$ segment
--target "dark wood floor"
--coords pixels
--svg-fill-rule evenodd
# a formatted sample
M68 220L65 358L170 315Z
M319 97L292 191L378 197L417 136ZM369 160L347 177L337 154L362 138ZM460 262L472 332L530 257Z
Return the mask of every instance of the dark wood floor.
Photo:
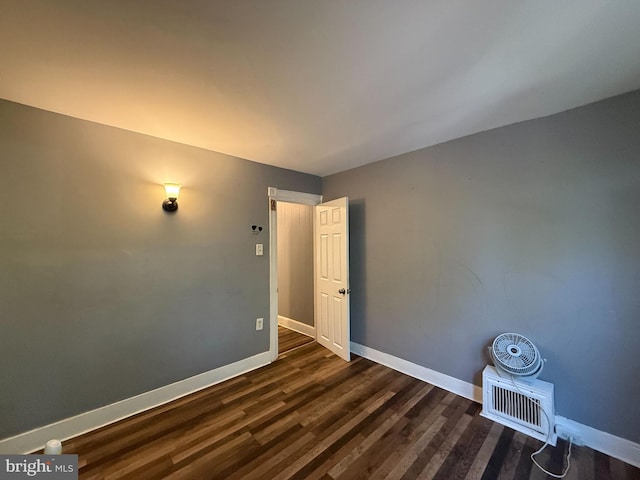
M344 362L314 342L284 354L273 364L114 424L65 442L64 453L79 453L80 479L305 479L525 479L534 480L548 478L532 466L529 455L540 443L479 416L480 405L357 356L351 363ZM594 480L640 479L640 470L585 447L578 447L573 450L572 467L567 479ZM548 449L537 458L554 471L561 471L567 445L561 442L558 447Z
M315 339L306 335L304 335L284 327L278 325L278 338L279 354L282 354L306 344L316 341Z

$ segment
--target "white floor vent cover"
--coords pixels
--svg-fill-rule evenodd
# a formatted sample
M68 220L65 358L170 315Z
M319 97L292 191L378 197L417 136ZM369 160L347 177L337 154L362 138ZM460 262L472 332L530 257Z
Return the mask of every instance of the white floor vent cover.
M538 380L526 383L517 379L517 389L511 379L500 376L492 366L486 366L483 372L483 409L481 415L485 417L542 441L547 439L549 428L549 420L553 424L555 416L554 401L554 384ZM556 445L557 436L554 431L549 442L552 446Z

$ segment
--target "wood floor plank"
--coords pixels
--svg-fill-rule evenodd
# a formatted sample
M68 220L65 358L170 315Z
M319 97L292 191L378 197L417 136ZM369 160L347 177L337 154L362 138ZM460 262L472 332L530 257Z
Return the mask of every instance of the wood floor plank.
M477 454L466 476L466 480L477 480L481 479L487 466L492 453L497 443L504 428L501 424L494 423Z
M272 448L265 450L262 454L253 461L239 468L233 472L229 472L228 480L251 479L261 479L268 478L264 475L277 465L286 461L293 453L314 440L315 436L310 432L305 432L300 429L298 438L292 435L293 441L287 444L283 442L275 443ZM283 444L285 448L279 449Z
M611 480L609 462L609 457L601 452L594 452L594 461L595 477L599 480Z
M541 443L480 416L480 407L468 400L357 356L348 364L315 342L298 346L282 355L272 364L65 442L63 452L79 454L80 480L135 479L252 479L343 480L408 479L425 478L439 480L486 479L535 480L547 477L532 466L529 456ZM568 479L639 479L640 470L585 447L575 447ZM558 448L549 447L538 458L541 463L561 470L567 450L566 442L559 442Z
M372 428L363 430L362 434L364 438L360 444L346 455L339 459L328 473L333 478L337 478L356 460L366 453L370 447L381 439L383 435L391 429L401 418L433 389L433 386L427 384L424 388L419 388L414 394L411 390L411 396L407 398L406 402L402 402L401 397L401 392L393 399L402 404L396 409L389 405L386 412L378 417L378 421L372 424ZM419 384L415 387L421 387Z
M279 355L295 349L306 344L314 342L315 338L294 331L288 328L278 325L278 349Z
M275 480L282 480L290 478L295 473L303 468L308 462L312 460L335 442L344 437L346 433L353 429L355 425L362 421L383 403L392 394L389 393L373 401L367 408L360 412L349 421L330 435L320 441L311 449L290 466L275 477L269 477Z
M335 442L306 466L297 472L293 478L305 479L303 480L322 478L326 476L328 470L347 454L352 451L367 438L369 432L373 430L389 416L398 417L393 412L395 407L407 401L411 406L416 403L412 401L416 390L422 390L420 383L409 377L395 379L391 384L386 384L388 393L393 393L381 405L340 440ZM330 416L327 422L322 422L326 425L334 421ZM323 428L320 423L317 428ZM407 411L412 407L406 406ZM397 388L393 385L397 383Z
M415 403L409 408L404 409L403 415L373 443L367 448L366 453L362 455L345 470L339 477L352 479L363 478L370 478L388 459L392 455L401 449L400 443L407 434L407 430L413 430L416 423L414 419L413 427L411 423L415 416L413 413L417 409L425 408L427 403L435 407L445 394L441 389L433 388L425 396ZM440 405L438 409L443 410L446 406ZM409 391L405 391L404 394L408 395ZM407 386L411 389L411 383ZM428 428L429 422L425 422Z
M580 461L577 467L579 474L579 478L582 480L596 480L595 474L594 463L594 456L595 452L593 450L583 447L577 448Z
M535 456L536 461L544 468L550 471L551 455L551 449L548 447L539 454ZM548 476L542 471L535 466L531 468L530 474L528 478L530 480L547 480ZM543 443L539 441L532 438L527 438L526 443L531 445L536 451L543 446Z
M327 392L315 406L308 406L303 411L304 418L301 423L305 426L310 425L341 405L345 404L368 392L374 392L382 387L379 382L371 381L362 382L357 378L352 378L350 382L344 384Z
M405 425L398 424L396 440L393 444L393 450L384 459L381 453L389 449L390 442L379 442L378 458L380 464L376 470L372 470L372 465L368 466L372 479L393 478L400 478L411 465L423 450L426 443L432 440L441 427L446 423L446 419L442 414L450 404L450 400L456 397L452 394L446 394L442 389L433 389L424 398L405 413L407 421Z
M186 461L177 461L172 459L175 468L172 474L163 477L167 480L175 480L187 478L205 478L211 475L211 470L223 460L225 454L239 448L246 448L246 444L253 440L249 432L245 432L226 442L220 442L215 446L217 447L199 455L192 460Z
M209 446L216 444L242 431L241 436L247 433L245 430L249 422L254 420L254 418L246 418L234 422L225 429L215 434L205 433L200 432L197 438L186 444L190 448L181 448L178 452L177 448L172 456L172 462L177 463L188 458L199 454ZM269 415L285 404L282 402L269 408L265 408L261 413L261 418Z
M579 474L579 470L577 466L580 462L580 454L579 450L576 446L572 446L571 453L571 457L570 461L572 466L569 470L564 480L580 480ZM613 478L623 480L625 480L625 477L621 475L613 475ZM622 466L626 464L617 460Z
M497 479L501 469L514 435L515 431L506 427L502 432L498 440L481 478L485 480Z
M514 473L514 478L528 479L530 475L533 465L530 455L537 450L527 441L525 441L521 452L519 460Z
M316 443L325 442L327 448L332 442L326 439L335 434L336 430L340 429L344 429L345 425L352 421L354 417L358 415L362 416L363 410L368 409L370 405L376 402L384 401L384 398L389 396L393 393L382 390L369 397L359 405L348 412L343 410L336 415L323 422L320 419L306 427L311 432L315 435ZM308 459L315 459L319 451L311 452L318 445L313 445L309 444L304 446L287 458L285 462L276 466L270 471L265 474L267 479L276 475L292 463L297 461L302 457L306 455ZM364 418L370 418L370 414L365 412ZM291 475L295 474L294 470Z
M510 442L506 456L496 480L509 480L515 477L515 472L518 466L520 457L526 441L526 436L519 432L515 432L513 436L513 440Z
M465 432L454 447L446 460L434 477L434 480L463 480L469 471L478 451L489 432L492 422L485 418L479 415L477 409L467 409L466 414L472 415L473 419Z
M458 420L454 428L440 445L435 453L420 474L415 478L422 480L429 480L433 479L435 475L442 465L448 455L454 447L456 443L472 420L470 416L463 414Z
M423 470L428 467L429 463L434 460L445 441L457 424L459 420L468 406L465 399L455 396L453 400L444 411L442 416L446 421L439 430L435 433L418 453L415 457L415 459L407 471L400 477L405 480L419 478ZM449 416L447 417L443 416L446 411ZM450 409L455 405L455 410Z

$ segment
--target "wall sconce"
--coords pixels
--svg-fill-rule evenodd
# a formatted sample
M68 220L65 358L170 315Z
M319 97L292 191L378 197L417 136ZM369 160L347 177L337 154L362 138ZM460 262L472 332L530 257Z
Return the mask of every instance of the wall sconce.
M162 206L163 210L167 212L174 212L178 209L178 205L177 201L181 187L181 185L173 183L165 183L164 186L167 198L163 201Z

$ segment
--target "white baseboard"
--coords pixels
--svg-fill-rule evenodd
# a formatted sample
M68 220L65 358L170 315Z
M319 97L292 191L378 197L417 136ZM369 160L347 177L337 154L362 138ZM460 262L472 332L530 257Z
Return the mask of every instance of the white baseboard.
M450 376L416 364L411 362L351 341L351 351L355 354L386 366L400 372L421 380L476 402L482 403L482 388Z
M386 353L356 343L351 341L351 352L370 360L429 383L471 400L482 403L482 388L472 384L413 363ZM580 436L580 443L605 454L640 468L640 444L616 436L560 416L555 416L555 425L565 425Z
M54 438L62 440L66 440L87 432L177 399L184 396L269 364L271 360L270 352L265 352L203 373L118 402L65 419L0 441L0 454L17 454L30 453L41 449L47 441Z
M576 432L579 436L579 443L639 468L640 468L640 444L631 441L593 428L564 417L556 415L555 420L556 426L563 425L569 428L572 432Z
M282 326L290 329L297 332L314 338L316 337L316 332L315 327L306 324L280 315L278 315L278 324Z

